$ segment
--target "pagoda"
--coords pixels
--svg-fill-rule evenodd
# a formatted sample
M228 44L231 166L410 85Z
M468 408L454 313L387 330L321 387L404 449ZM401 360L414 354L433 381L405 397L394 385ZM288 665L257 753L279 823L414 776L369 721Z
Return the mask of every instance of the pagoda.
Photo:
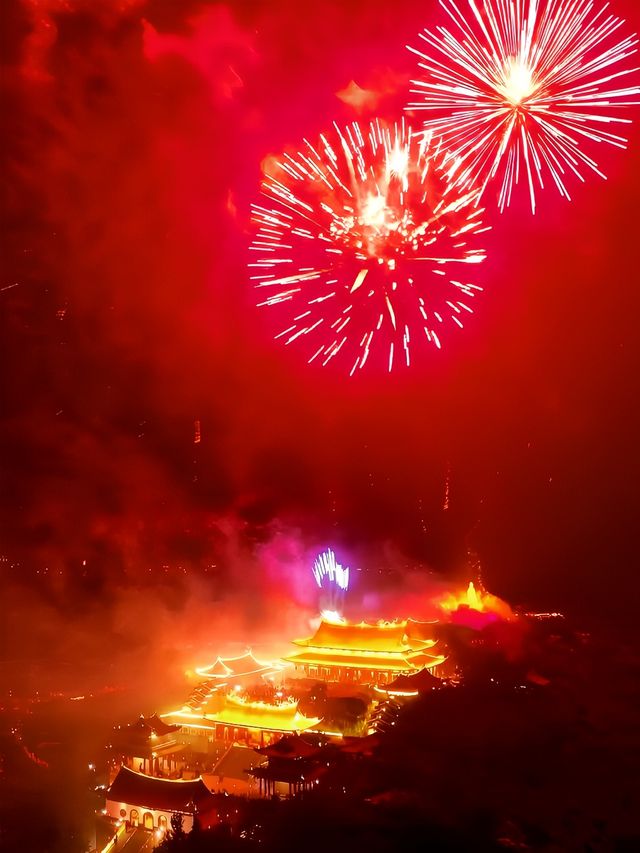
M283 658L307 676L328 681L344 681L362 684L385 684L402 674L407 675L428 668L435 676L447 657L434 652L437 641L433 636L435 623L411 620L350 623L345 620L331 620L323 618L313 637L292 641L303 649Z

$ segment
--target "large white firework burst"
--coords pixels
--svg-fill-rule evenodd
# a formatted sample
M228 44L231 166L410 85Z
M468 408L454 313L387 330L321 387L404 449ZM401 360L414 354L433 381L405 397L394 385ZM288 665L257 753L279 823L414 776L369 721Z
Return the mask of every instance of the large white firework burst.
M448 156L424 134L416 135L404 121L389 125L377 119L364 128L355 123L325 132L314 145L305 139L303 149L268 163L262 189L266 202L252 206L256 233L252 243L251 280L257 292L259 305L269 307L275 321L276 339L307 349L309 362L340 364L351 372L377 364L391 371L398 363L410 364L412 351L424 344L439 346L448 326L463 328L465 317L474 312L469 303L481 288L473 281L472 268L486 259L478 238L487 228L482 226L477 189L447 175Z
M419 56L424 78L412 81L412 94L421 96L407 108L426 112L424 128L440 137L455 157L452 172L485 188L490 181L497 178L499 207L502 211L511 201L513 187L525 173L533 212L536 207L536 192L549 178L568 199L567 178L572 175L583 181L588 170L605 177L589 151L598 142L626 148L626 139L614 131L614 125L629 123L623 109L639 102L640 89L630 76L639 70L627 61L636 52L637 36L620 36L625 21L608 12L608 3L601 6L591 0L469 0L459 3L454 0L439 0L454 25L452 29L442 26L419 34L426 48L408 48Z

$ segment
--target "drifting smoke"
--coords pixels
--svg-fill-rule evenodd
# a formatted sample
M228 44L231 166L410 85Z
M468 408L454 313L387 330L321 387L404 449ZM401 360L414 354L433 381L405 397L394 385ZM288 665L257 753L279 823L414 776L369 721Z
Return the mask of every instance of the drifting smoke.
M122 575L97 586L91 565L78 566L78 577L54 565L27 575L23 584L15 580L5 587L12 606L5 621L3 643L7 685L24 679L25 663L38 664L37 675L47 669L51 685L70 668L76 683L68 687L82 690L109 682L128 688L135 684L138 696L160 698L165 690L182 685L185 669L206 663L219 654L237 654L250 647L267 657L285 653L290 637L305 633L317 611L316 589L309 577L309 557L313 549L303 543L298 533L271 529L270 538L258 544L248 541L244 524L235 518L217 519L216 555L205 571L195 572L192 566L173 566L132 577ZM27 689L44 685L23 684ZM28 628L24 618L29 613Z
M599 563L637 580L625 543L635 524L635 482L619 458L635 459L638 425L628 410L637 341L634 233L640 170L619 173L633 158L616 158L606 190L593 183L579 203L591 208L593 227L586 241L582 216L568 222L551 206L535 223L535 241L525 235L517 214L503 220L501 246L491 236L492 284L481 319L431 374L381 390L374 381L356 391L317 376L276 350L247 294L245 251L250 239L249 206L258 186L260 161L291 140L317 136L328 115L341 125L378 115L392 121L401 113L413 61L402 48L427 21L423 1L328 2L304 7L295 0L244 0L226 4L165 0L27 0L3 6L3 76L7 275L0 282L2 373L0 552L5 607L0 624L4 685L72 691L131 686L127 701L109 708L109 723L184 698L184 671L252 644L258 657L276 656L291 637L307 635L320 606L310 566L329 543L353 573L344 607L353 618L435 617L446 582L423 568L427 564L464 575L455 545L475 522L482 497L484 542L498 574L516 595L531 587L548 604L565 578L566 600L575 601L577 565L584 599L602 600L600 585L583 567ZM71 807L66 775L56 794L52 825ZM442 519L444 460L455 473ZM637 609L631 595L610 597L610 610ZM20 829L20 842L44 798L37 796ZM602 323L610 305L624 306L614 321ZM574 317L580 315L557 336L558 318ZM70 702L84 722L88 703Z
M175 3L158 0L24 0L5 11L6 134L11 277L2 283L3 410L0 445L3 460L0 555L48 573L46 595L27 590L27 580L7 586L15 604L9 635L10 652L71 656L74 649L135 649L179 662L186 634L199 640L227 627L221 601L238 602L251 589L251 608L239 610L238 642L254 642L249 626L269 627L270 602L289 600L315 613L315 601L303 589L313 553L330 541L351 567L365 567L379 581L377 591L363 588L356 571L349 599L362 615L384 618L419 612L423 601L420 562L450 569L458 556L446 545L474 522L479 496L486 494L487 538L501 544L493 555L505 578L519 577L526 544L550 514L569 533L530 559L554 589L578 539L595 510L591 491L550 485L554 442L577 448L566 469L597 481L605 511L613 512L635 479L609 487L591 446L606 446L600 403L609 380L596 387L590 352L564 337L560 354L576 352L577 369L564 360L541 388L537 372L523 393L522 375L531 380L526 345L552 362L557 355L546 334L549 301L562 311L564 292L569 306L603 275L624 287L624 222L633 223L633 207L615 207L620 259L612 266L601 235L583 256L564 261L573 233L555 214L537 224L535 252L524 245L516 217L510 235L524 280L514 287L506 256L491 248L498 301L517 301L529 282L533 298L516 327L523 343L516 348L498 310L494 363L482 352L465 378L452 358L427 391L400 386L383 399L373 385L362 395L316 378L275 352L247 295L244 253L250 239L249 210L265 154L319 131L319 116L333 116L340 123L399 115L412 62L401 46L426 22L423 3L330 3L300 12L293 0L227 4ZM465 495L453 484L446 525L440 524L442 470L438 458L464 461ZM530 529L518 518L511 539L504 534L505 507L526 502L532 511ZM600 310L589 336L619 350L618 326L603 327ZM499 487L495 472L515 459L518 482ZM274 518L286 529L305 529L305 538L274 534ZM31 612L34 635L30 640L20 624ZM299 552L302 575L289 571ZM294 612L288 637L300 633ZM636 435L632 418L621 440ZM386 550L389 538L404 556ZM195 445L193 423L202 425Z
M313 12L315 20L293 18L285 29L278 24L294 3L209 5L122 0L116 3L81 0L24 1L8 15L8 32L14 36L7 58L8 95L12 103L8 167L13 236L10 252L16 279L3 294L3 342L10 367L0 427L4 494L0 515L1 550L44 566L79 567L85 559L103 587L123 574L145 577L167 562L196 565L207 561L217 517L237 517L258 528L278 518L302 527L312 518L319 539L334 525L329 490L347 486L347 467L332 446L336 417L302 374L279 361L246 302L245 248L248 241L249 205L259 180L259 161L285 139L317 129L318 110L353 119L353 105L338 96L353 80L382 101L403 96L379 27L394 19L377 4L369 11L334 8ZM334 42L357 19L361 42ZM300 65L319 69L298 83ZM347 399L343 390L332 388L331 404ZM372 508L353 510L367 526ZM193 422L200 424L197 447L193 442Z

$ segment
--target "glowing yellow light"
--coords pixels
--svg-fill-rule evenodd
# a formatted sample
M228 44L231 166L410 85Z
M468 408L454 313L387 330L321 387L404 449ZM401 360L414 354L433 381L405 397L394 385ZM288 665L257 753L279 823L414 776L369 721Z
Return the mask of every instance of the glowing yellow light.
M505 75L505 82L503 86L499 87L501 92L512 105L518 106L535 92L536 86L533 80L533 75L531 69L524 62L512 58L509 62Z
M381 227L385 225L386 213L386 204L383 196L370 194L362 206L361 215L361 220L363 225L371 227Z
M475 609L480 610L484 609L484 606L476 590L473 582L470 582L467 589L467 601L469 606Z
M350 292L352 293L356 291L362 284L368 272L368 268L363 268L365 269L360 270L355 280Z
M406 146L402 147L397 143L390 153L387 162L387 169L390 174L402 179L406 178L408 172L409 158L409 152Z
M439 602L439 606L445 611L449 613L456 611L462 606L479 612L490 612L498 615L504 619L513 619L514 615L508 604L497 597L482 590L477 590L473 582L470 582L466 589L453 593L449 593Z
M338 611L332 610L323 610L321 613L321 618L325 621L334 624L346 624L346 621Z
M485 603L485 596L477 591L473 582L470 581L466 589L455 594L449 594L440 602L440 606L445 610L449 612L456 610L461 606L465 606L478 611L484 612L486 608Z

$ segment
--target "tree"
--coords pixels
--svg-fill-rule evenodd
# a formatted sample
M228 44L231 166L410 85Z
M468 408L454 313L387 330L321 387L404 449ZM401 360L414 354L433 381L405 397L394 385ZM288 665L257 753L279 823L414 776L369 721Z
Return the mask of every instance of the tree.
M176 812L172 814L170 822L171 824L171 837L177 839L182 839L186 837L183 826L183 814Z

